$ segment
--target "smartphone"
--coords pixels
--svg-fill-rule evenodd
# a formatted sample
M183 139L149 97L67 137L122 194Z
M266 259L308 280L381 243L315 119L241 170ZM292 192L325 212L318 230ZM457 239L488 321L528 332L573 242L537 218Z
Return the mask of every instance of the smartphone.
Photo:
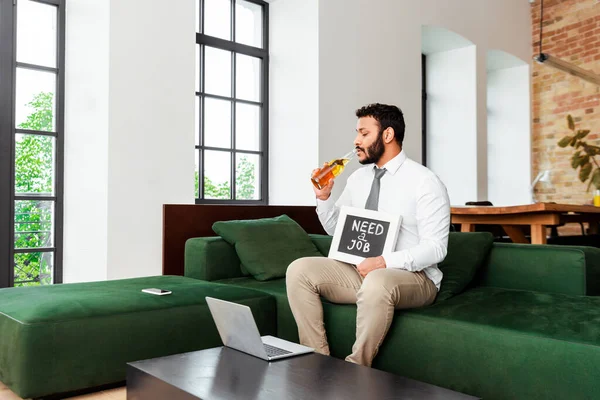
M161 296L164 295L168 295L172 293L171 291L161 289L153 288L149 288L147 289L143 289L142 292Z

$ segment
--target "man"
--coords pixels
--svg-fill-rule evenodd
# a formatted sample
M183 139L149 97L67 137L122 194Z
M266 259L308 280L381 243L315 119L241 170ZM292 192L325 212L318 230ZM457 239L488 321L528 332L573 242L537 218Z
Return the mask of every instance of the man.
M426 306L434 301L440 286L442 274L436 265L446 257L450 217L450 207L446 188L436 175L425 167L409 159L402 149L405 127L403 114L395 105L373 104L357 110L357 135L354 142L359 162L368 166L359 169L349 176L345 189L336 203L331 197L333 181L321 190L315 189L318 216L326 232L333 236L341 206L345 205L376 210L402 216L401 226L394 252L383 256L367 258L356 266L324 257L307 257L295 261L288 267L286 279L289 302L298 327L300 342L322 354L330 355L323 320L323 312L320 296L334 303L357 304L356 341L347 361L370 367L390 327L395 309L405 309Z

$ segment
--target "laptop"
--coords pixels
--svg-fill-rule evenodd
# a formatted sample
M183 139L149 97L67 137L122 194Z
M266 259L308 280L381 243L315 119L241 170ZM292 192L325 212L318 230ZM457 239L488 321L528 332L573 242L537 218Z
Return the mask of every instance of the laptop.
M280 359L313 352L314 349L271 336L265 336L261 337L250 308L247 306L210 297L205 297L223 343L226 346L268 361Z

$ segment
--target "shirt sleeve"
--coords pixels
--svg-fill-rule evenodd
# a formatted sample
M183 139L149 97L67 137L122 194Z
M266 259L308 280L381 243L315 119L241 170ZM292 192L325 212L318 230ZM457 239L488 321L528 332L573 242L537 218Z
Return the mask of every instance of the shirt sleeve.
M317 199L317 206L316 211L319 219L323 227L327 234L333 236L337 223L341 206L345 205L350 206L351 204L351 193L349 188L350 180L349 177L347 183L342 193L337 201L334 201L331 195L326 201Z
M419 244L411 248L393 252L384 256L386 267L403 269L413 272L417 272L444 260L447 250L450 222L450 204L446 188L441 181L435 177L429 177L422 182L417 191L416 215L419 238Z

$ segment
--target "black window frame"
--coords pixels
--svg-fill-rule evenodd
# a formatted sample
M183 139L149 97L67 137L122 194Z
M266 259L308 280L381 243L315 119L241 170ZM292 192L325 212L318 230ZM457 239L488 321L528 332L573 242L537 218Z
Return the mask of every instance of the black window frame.
M65 56L65 27L66 9L65 0L31 0L36 2L57 7L57 68L52 68L17 62L16 55L16 48L18 0L0 0L0 287L10 287L14 285L15 254L22 253L53 252L53 284L63 283L63 244L64 182L64 154ZM15 128L16 94L16 75L17 67L56 73L55 108L56 131L52 132L42 132L19 129ZM54 194L50 196L26 195L15 195L15 136L18 132L55 137ZM14 249L15 200L46 200L54 202L54 246L46 248Z
M194 133L200 138L194 148L198 155L199 168L198 179L198 197L194 199L196 204L241 204L268 205L268 179L269 93L269 5L266 1L258 0L242 0L246 2L262 6L262 48L255 47L235 42L235 8L236 0L231 0L231 41L196 32L196 44L200 46L200 92L195 91L195 96L199 98L199 132ZM203 141L204 119L204 98L232 101L231 124L231 149L204 146ZM229 97L204 93L204 52L205 46L232 52L232 96ZM216 150L231 153L230 178L230 199L204 199L204 150ZM235 91L236 61L236 53L261 59L261 93L259 102L237 99ZM260 137L259 141L260 147L259 151L240 150L235 148L236 116L236 103L257 105L261 107L259 130ZM259 193L261 197L257 200L236 200L236 154L243 154L260 155L260 170L258 175L260 184ZM200 32L204 32L204 0L200 0L199 10Z
M422 53L421 58L422 89L421 103L422 107L422 133L421 137L422 143L422 165L427 167L427 86L426 71L427 73L426 64L426 55Z

